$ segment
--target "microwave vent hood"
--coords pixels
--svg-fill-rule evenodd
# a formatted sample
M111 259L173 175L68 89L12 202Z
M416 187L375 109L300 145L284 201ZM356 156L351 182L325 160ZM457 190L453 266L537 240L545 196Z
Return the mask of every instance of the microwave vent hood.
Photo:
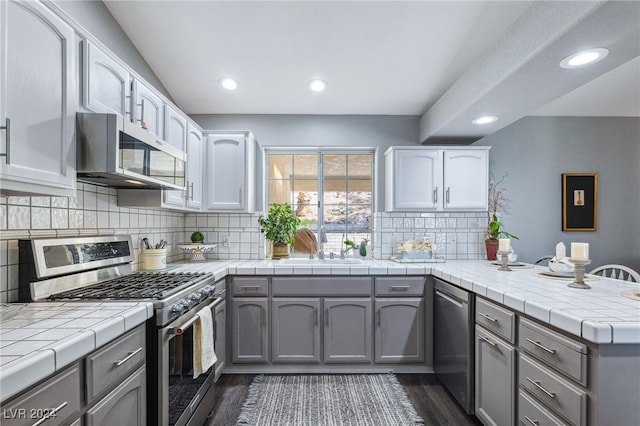
M186 154L148 131L128 121L122 116L117 114L89 113L77 113L77 180L108 187L134 189L168 189L185 190L186 178Z

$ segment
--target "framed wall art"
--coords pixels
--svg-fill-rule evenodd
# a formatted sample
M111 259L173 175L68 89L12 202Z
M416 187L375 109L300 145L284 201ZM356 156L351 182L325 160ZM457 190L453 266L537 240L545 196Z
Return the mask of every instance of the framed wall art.
M562 231L580 231L595 232L597 227L597 183L598 177L596 173L564 173L562 176Z

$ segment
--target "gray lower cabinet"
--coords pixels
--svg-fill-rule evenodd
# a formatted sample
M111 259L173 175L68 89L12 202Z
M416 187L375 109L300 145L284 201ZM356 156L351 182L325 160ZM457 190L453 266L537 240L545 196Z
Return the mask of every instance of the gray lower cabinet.
M3 426L24 425L31 425L40 421L47 425L62 425L69 419L77 416L80 411L82 403L80 365L76 363L70 367L56 374L50 378L34 387L8 404L2 404L0 422Z
M412 363L424 361L425 336L424 319L424 303L423 298L375 298L375 363Z
M297 363L297 362L314 363L320 363L320 308L321 302L320 298L279 298L273 297L271 301L272 322L271 326L272 344L272 362Z
M146 336L145 323L99 348L85 357L27 390L10 401L4 402L0 408L0 424L5 425L73 425L108 426L141 426L147 424L146 355Z
M323 358L325 363L372 363L372 298L325 298L323 302L324 314L323 322L324 326L323 344L324 354Z
M476 298L475 320L475 415L486 425L506 426L515 424L517 389L517 378L516 374L517 352L515 348L516 340L516 314L512 311L482 298Z
M145 366L142 366L126 379L112 391L95 405L87 411L85 418L85 425L90 426L98 426L146 425L146 371Z
M476 324L475 329L475 415L486 425L506 426L514 424L515 416L515 401L516 397L515 370L517 354L513 346Z
M234 297L232 300L231 331L232 345L232 363L267 363L269 360L269 343L268 320L269 307L268 298L264 297Z

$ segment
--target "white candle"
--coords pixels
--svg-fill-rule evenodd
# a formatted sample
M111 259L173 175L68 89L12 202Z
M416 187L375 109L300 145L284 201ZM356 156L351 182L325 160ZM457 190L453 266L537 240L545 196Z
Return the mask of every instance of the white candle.
M589 243L577 243L571 242L571 259L580 260L589 260Z
M511 250L510 241L510 239L508 238L502 238L504 239L499 239L499 243L498 250L502 252L506 252Z

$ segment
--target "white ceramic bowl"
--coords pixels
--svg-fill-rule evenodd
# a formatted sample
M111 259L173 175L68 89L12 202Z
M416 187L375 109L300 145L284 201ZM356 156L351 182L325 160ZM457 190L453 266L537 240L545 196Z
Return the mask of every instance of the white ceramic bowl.
M549 270L553 272L564 273L570 273L574 272L574 266L561 262L556 262L550 261L548 264Z

